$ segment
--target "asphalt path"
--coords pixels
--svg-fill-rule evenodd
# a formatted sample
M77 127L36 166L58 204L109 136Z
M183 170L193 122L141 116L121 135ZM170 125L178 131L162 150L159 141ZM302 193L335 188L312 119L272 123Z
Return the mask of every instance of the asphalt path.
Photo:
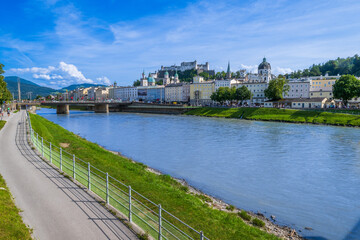
M25 111L23 111L4 118L7 122L4 127L0 132L0 173L4 178L15 200L16 205L24 211L21 214L25 223L33 230L33 237L36 239L104 239L137 239L136 234L110 213L84 190L63 176L36 155L27 142L27 136L26 115Z

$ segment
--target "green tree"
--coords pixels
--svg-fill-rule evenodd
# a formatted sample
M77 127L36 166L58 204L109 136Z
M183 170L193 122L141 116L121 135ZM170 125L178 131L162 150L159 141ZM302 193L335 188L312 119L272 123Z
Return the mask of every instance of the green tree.
M198 75L201 76L205 79L207 79L205 80L209 79L210 75L209 77L209 73L205 72L202 72Z
M211 100L218 102L221 104L223 104L225 101L230 100L231 96L231 93L229 88L227 87L220 87L210 96Z
M333 92L334 98L339 99L341 99L345 106L348 102L352 98L360 96L360 80L358 80L355 76L351 75L342 75L339 80L337 80L333 86Z
M287 84L288 82L289 81L284 78L278 78L271 80L268 87L264 92L266 97L271 100L278 100L283 99L283 93L285 96L288 92L290 88L291 87Z
M137 80L133 82L133 86L140 86L141 85L140 80Z
M235 95L235 99L241 102L241 105L243 105L243 101L246 100L247 100L251 99L252 95L251 91L245 86L241 86L241 87L236 89Z
M4 72L3 67L5 66L2 64L0 64L0 106L4 101L8 101L12 99L12 96L10 92L7 88L7 84L4 80L4 76L2 75Z

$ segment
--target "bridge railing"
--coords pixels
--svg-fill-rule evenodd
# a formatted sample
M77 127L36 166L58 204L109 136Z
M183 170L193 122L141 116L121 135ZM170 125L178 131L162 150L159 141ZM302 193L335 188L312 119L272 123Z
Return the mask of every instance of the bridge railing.
M30 139L33 145L44 159L49 162L57 169L66 174L86 188L104 200L109 205L115 208L125 215L129 221L136 224L151 236L156 239L198 239L203 240L208 238L204 236L203 231L198 231L187 224L157 204L122 182L114 178L107 173L95 167L63 149L63 148L55 145L51 142L47 141L40 135L32 129L29 113L27 113L27 117Z

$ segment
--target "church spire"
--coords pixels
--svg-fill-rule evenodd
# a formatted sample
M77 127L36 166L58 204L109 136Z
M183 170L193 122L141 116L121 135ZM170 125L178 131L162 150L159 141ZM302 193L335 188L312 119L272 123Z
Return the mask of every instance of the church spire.
M230 65L230 61L229 60L228 64L226 77L228 78L226 79L230 79L231 77Z

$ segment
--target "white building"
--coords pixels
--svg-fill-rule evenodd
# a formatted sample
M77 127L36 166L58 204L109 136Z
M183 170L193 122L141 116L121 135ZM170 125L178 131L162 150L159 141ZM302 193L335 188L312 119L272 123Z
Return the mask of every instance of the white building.
M190 98L190 84L188 83L177 83L175 84L170 84L165 86L165 102L171 103L172 102L181 102L186 103L184 102L189 102Z
M267 83L275 77L271 74L271 65L266 60L266 58L263 58L263 62L258 66L258 72L257 74L253 73L248 74L248 81L251 82L265 82Z
M138 99L138 91L137 87L132 87L128 86L130 87L122 87L114 88L114 98L115 100L128 101L134 101Z
M252 94L252 99L249 101L246 102L251 103L258 105L262 105L267 99L264 92L267 87L268 87L268 83L264 82L252 83L254 82L247 82L238 84L237 83L237 87L245 86L249 89Z
M310 93L310 82L306 81L290 81L288 84L290 88L287 94L288 95L284 95L284 98L309 98L310 96L309 91Z
M88 94L87 96L88 100L96 100L96 90L99 88L97 87L90 87L88 90Z
M196 60L192 62L182 62L180 66L173 65L168 67L161 66L161 70L166 71L182 71L195 69L196 70L202 70L209 71L209 63L207 62L204 64L198 64Z
M108 99L109 95L109 88L107 87L103 87L96 89L95 99L98 101L103 101L107 99Z

